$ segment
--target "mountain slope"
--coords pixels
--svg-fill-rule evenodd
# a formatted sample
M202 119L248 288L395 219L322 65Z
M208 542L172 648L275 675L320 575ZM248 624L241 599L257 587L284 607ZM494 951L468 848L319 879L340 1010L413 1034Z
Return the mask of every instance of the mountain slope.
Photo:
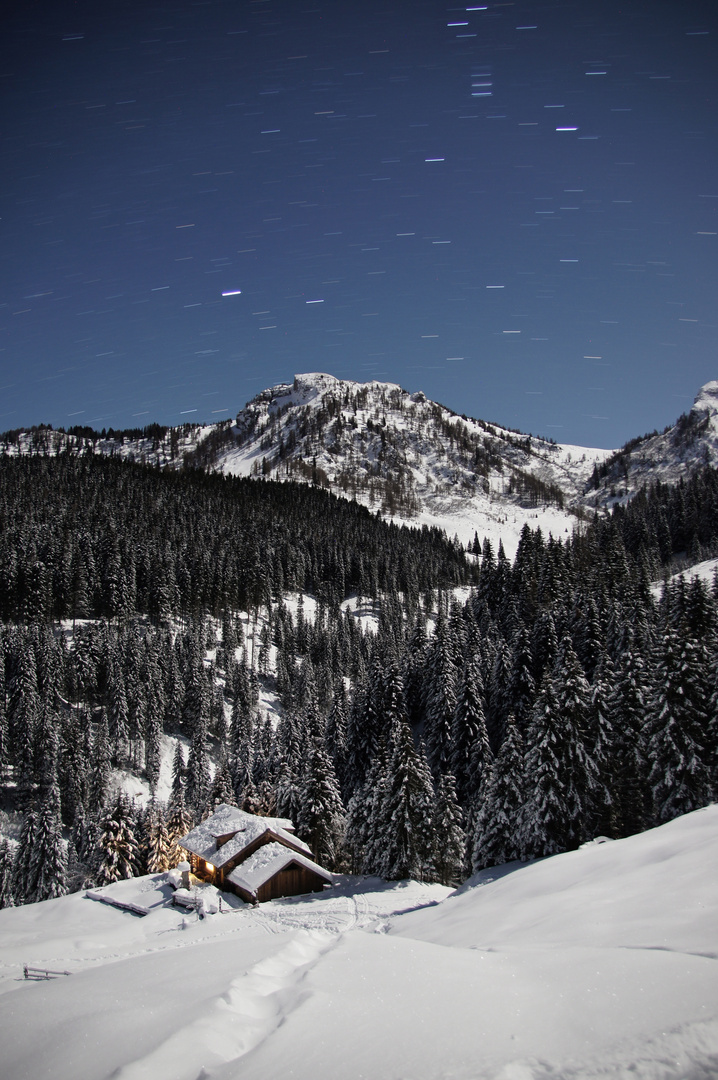
M609 504L617 495L624 497L632 495L645 486L657 483L675 484L695 467L704 464L718 467L718 381L711 381L700 389L689 412L682 415L675 423L660 433L656 432L631 440L597 467L584 501L586 505L600 506Z
M325 373L309 373L263 391L238 412L235 425L228 421L204 427L152 428L126 433L94 433L81 428L65 433L43 428L5 434L5 453L95 452L174 469L189 466L230 474L308 482L365 504L381 514L445 528L465 543L488 535L495 547L500 539L511 554L525 523L556 535L572 531L577 515L609 506L657 480L673 484L703 462L718 464L718 382L707 383L700 391L690 412L662 433L635 439L618 451L563 445L457 414L417 392L409 393L394 383L344 381Z
M541 525L545 532L571 530L575 519L567 507L578 502L596 465L603 463L611 451L564 446L456 414L419 393L411 394L394 384L377 382L359 384L319 373L296 376L293 383L270 388L253 399L238 415L236 427L226 431L224 446L212 441L210 458L199 445L196 456L204 464L227 473L293 478L319 484L389 515L412 518L419 523L442 526L465 542L488 535L495 546L501 538L509 552L514 549L523 524Z

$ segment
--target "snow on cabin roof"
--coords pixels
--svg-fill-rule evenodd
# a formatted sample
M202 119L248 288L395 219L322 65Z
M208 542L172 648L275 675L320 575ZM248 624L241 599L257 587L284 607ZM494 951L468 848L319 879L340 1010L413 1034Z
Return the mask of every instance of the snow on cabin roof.
M229 874L227 880L255 896L260 887L268 881L277 873L292 863L296 863L314 872L325 879L329 883L333 883L333 875L305 856L289 849L276 841L262 846Z
M217 867L221 867L256 839L269 830L294 848L298 847L309 852L310 848L290 831L293 827L290 819L265 817L250 814L226 804L220 804L214 814L203 821L178 842L181 847L204 859ZM217 838L229 835L230 839L217 849Z

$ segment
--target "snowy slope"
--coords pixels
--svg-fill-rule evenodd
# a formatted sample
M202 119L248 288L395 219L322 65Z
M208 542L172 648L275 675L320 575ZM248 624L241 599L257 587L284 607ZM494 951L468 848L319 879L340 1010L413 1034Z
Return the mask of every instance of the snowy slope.
M558 536L574 530L575 512L608 506L657 480L673 484L703 462L718 464L718 380L700 389L691 411L662 433L635 439L618 451L558 444L458 414L416 392L411 393L394 384L375 381L360 384L324 373L307 373L261 392L238 412L235 423L162 429L151 438L90 438L46 430L11 433L0 446L5 453L58 453L67 447L175 469L187 465L237 475L315 483L338 495L357 499L382 515L443 528L464 543L487 535L496 548L500 539L512 557L524 524Z
M592 493L588 493L585 501L587 505L601 506L610 502L617 495L633 494L642 487L658 481L669 484L674 484L697 466L705 464L718 468L718 381L711 381L700 389L690 410L664 431L632 440L621 450L605 461L599 488Z
M707 559L670 576L667 581L674 584L682 577L687 584L696 578L708 586L712 586L715 582L718 569L718 559ZM664 584L663 581L652 584L651 589L654 599L659 600L663 592Z
M165 887L153 877L122 883L104 890L145 905L151 913L141 919L78 896L0 912L0 1031L5 1075L16 1080L97 1080L112 1076L128 1080L264 1080L268 1077L416 1080L584 1080L607 1076L629 1080L707 1080L718 1075L718 807L710 807L647 833L543 860L482 873L451 896L443 887L352 878L313 898L296 898L195 920L163 904ZM22 981L22 963L72 970L74 974L41 984Z
M321 373L296 375L293 384L270 388L256 397L237 415L237 445L222 451L215 466L226 473L312 480L337 493L356 498L385 513L416 520L419 524L438 524L467 541L477 531L497 539L503 532L510 547L526 521L556 532L575 520L560 507L581 495L596 464L603 463L611 451L559 445L456 414L419 393L409 393L395 384L375 381L359 384Z
M90 438L46 430L13 433L0 446L7 454L61 452L67 447L175 469L187 464L228 474L315 483L342 497L355 498L383 515L443 528L465 542L488 535L496 548L502 539L508 555L513 554L524 523L557 534L572 531L576 517L565 508L581 497L595 466L603 463L611 451L556 444L461 415L427 399L422 392L409 393L394 383L345 381L323 373L309 373L261 392L238 413L234 427L227 422L205 427L185 426L146 438Z

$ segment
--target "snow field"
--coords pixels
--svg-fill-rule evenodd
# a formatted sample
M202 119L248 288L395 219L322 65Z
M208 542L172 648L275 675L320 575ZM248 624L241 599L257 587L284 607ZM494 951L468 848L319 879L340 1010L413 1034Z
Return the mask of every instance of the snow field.
M713 1080L718 1074L718 805L642 834L537 861L483 871L454 893L440 886L352 877L319 894L235 909L201 920L165 905L170 893L161 875L117 883L103 891L150 909L142 919L75 895L0 913L0 1031L5 1075L15 1080L210 1080L257 1080L284 1076L304 1080L568 1080ZM23 982L22 963L74 971L74 975L44 983Z

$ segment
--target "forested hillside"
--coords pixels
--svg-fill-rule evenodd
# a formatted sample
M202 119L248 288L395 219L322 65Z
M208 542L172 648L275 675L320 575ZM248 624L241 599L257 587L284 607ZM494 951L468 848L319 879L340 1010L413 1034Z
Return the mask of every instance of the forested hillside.
M698 581L671 585L657 604L649 586L677 556L714 554L718 537L718 474L707 466L676 487L657 486L562 541L525 527L514 563L486 542L469 555L439 532L386 525L360 506L306 486L226 478L197 472L170 472L92 456L11 457L0 460L1 581L0 756L5 833L21 829L19 845L0 843L0 905L42 899L82 885L164 868L177 855L176 840L218 801L235 802L251 811L291 817L321 863L344 870L455 883L479 867L566 850L596 835L624 836L703 805L718 795L718 694L716 690L718 594ZM142 776L156 794L162 752L174 749L172 794L140 808L114 786L121 772ZM357 596L368 620L352 614Z

